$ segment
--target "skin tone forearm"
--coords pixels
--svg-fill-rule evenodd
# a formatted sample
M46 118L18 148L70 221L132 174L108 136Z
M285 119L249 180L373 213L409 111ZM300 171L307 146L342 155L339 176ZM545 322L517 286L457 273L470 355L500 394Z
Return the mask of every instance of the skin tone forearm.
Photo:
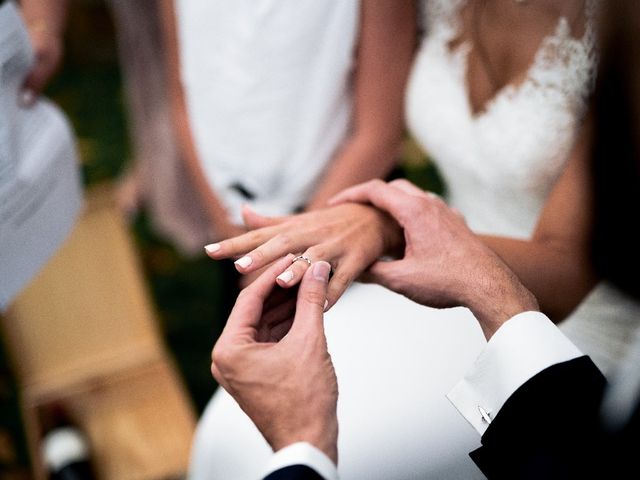
M586 262L584 252L579 252L560 242L539 240L535 241L524 241L505 238L482 236L483 241L516 273L518 277L527 288L534 292L540 303L541 310L557 323L570 314L595 285L596 281L595 273Z
M68 4L68 0L21 0L20 5L25 22L29 28L39 29L52 35L61 36L65 27Z
M533 292L540 303L541 309L553 320L557 322L565 318L573 310L595 285L596 277L590 265L589 256L589 244L591 220L590 212L591 194L589 189L590 181L588 177L589 139L590 126L589 121L577 141L566 168L548 198L531 240L520 240L508 238L485 236L480 237L511 268L526 287Z
M361 23L354 81L354 95L353 132L330 164L321 182L307 206L307 210L324 207L328 199L345 188L371 179L385 177L395 165L403 132L404 122L403 102L405 86L411 65L416 43L416 3L412 0L364 0L361 7Z

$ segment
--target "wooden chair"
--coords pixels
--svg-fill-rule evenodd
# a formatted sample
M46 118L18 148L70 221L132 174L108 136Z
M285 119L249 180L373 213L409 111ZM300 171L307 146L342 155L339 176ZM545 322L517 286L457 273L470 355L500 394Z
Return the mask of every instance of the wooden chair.
M89 436L99 477L106 480L147 480L180 477L186 473L190 446L195 424L195 415L190 401L163 344L144 279L129 234L113 203L110 188L102 187L88 194L85 211L68 240L38 276L13 304L2 320L9 351L21 389L23 414L36 478L44 478L40 458L41 429L37 409L53 403L62 403Z

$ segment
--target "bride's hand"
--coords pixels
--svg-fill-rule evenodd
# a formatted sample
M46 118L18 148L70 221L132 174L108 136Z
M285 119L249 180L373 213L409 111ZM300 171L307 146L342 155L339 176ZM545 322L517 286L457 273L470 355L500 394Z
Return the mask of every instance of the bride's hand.
M246 207L243 212L246 225L256 230L205 247L207 254L214 259L240 257L236 262L236 268L243 274L251 273L290 253L304 256L312 262L323 260L331 264L333 271L327 295L327 308L333 305L354 279L381 256L402 247L402 233L397 224L386 214L370 206L346 203L328 208L286 217L270 218L261 216ZM277 281L279 285L285 288L298 284L309 265L306 261L296 261L279 275Z

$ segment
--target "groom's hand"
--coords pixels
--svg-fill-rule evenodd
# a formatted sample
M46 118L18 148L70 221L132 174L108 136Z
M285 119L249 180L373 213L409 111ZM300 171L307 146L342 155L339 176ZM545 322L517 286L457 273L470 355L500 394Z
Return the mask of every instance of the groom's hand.
M275 451L298 441L306 441L317 447L337 464L337 382L332 362L327 350L323 319L330 265L326 262L316 262L306 271L298 290L281 288L275 282L276 277L292 262L291 254L272 266L240 293L226 326L212 352L212 373L218 381L237 401Z
M399 180L389 183L374 180L346 190L333 199L332 203L345 202L369 203L391 215L403 228L405 240L405 255L397 261L380 261L374 264L365 275L364 279L378 283L424 305L436 307L468 306L477 317L487 339L508 319L520 312L538 309L537 301L493 251L488 248L467 226L462 216L450 208L436 195L423 191L406 180Z

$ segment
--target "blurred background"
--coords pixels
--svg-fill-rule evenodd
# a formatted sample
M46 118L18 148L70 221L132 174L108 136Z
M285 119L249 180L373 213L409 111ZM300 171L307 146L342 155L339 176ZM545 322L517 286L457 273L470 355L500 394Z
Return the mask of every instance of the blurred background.
M108 6L101 0L73 0L71 4L65 43L65 58L63 67L47 89L47 93L66 113L74 126L81 158L84 181L87 188L104 183L117 183L126 171L132 155L132 147L127 120L126 98L122 85L114 23ZM154 231L144 209L128 220L132 236L151 294L161 333L195 408L196 415L200 413L217 387L209 371L211 347L223 326L221 274L219 265L205 257L184 258L169 242ZM6 341L3 337L0 353L0 479L30 479L30 462L19 403L20 396L12 366L7 356ZM432 191L442 191L442 186L434 169L411 140L406 139L400 170L412 181Z

